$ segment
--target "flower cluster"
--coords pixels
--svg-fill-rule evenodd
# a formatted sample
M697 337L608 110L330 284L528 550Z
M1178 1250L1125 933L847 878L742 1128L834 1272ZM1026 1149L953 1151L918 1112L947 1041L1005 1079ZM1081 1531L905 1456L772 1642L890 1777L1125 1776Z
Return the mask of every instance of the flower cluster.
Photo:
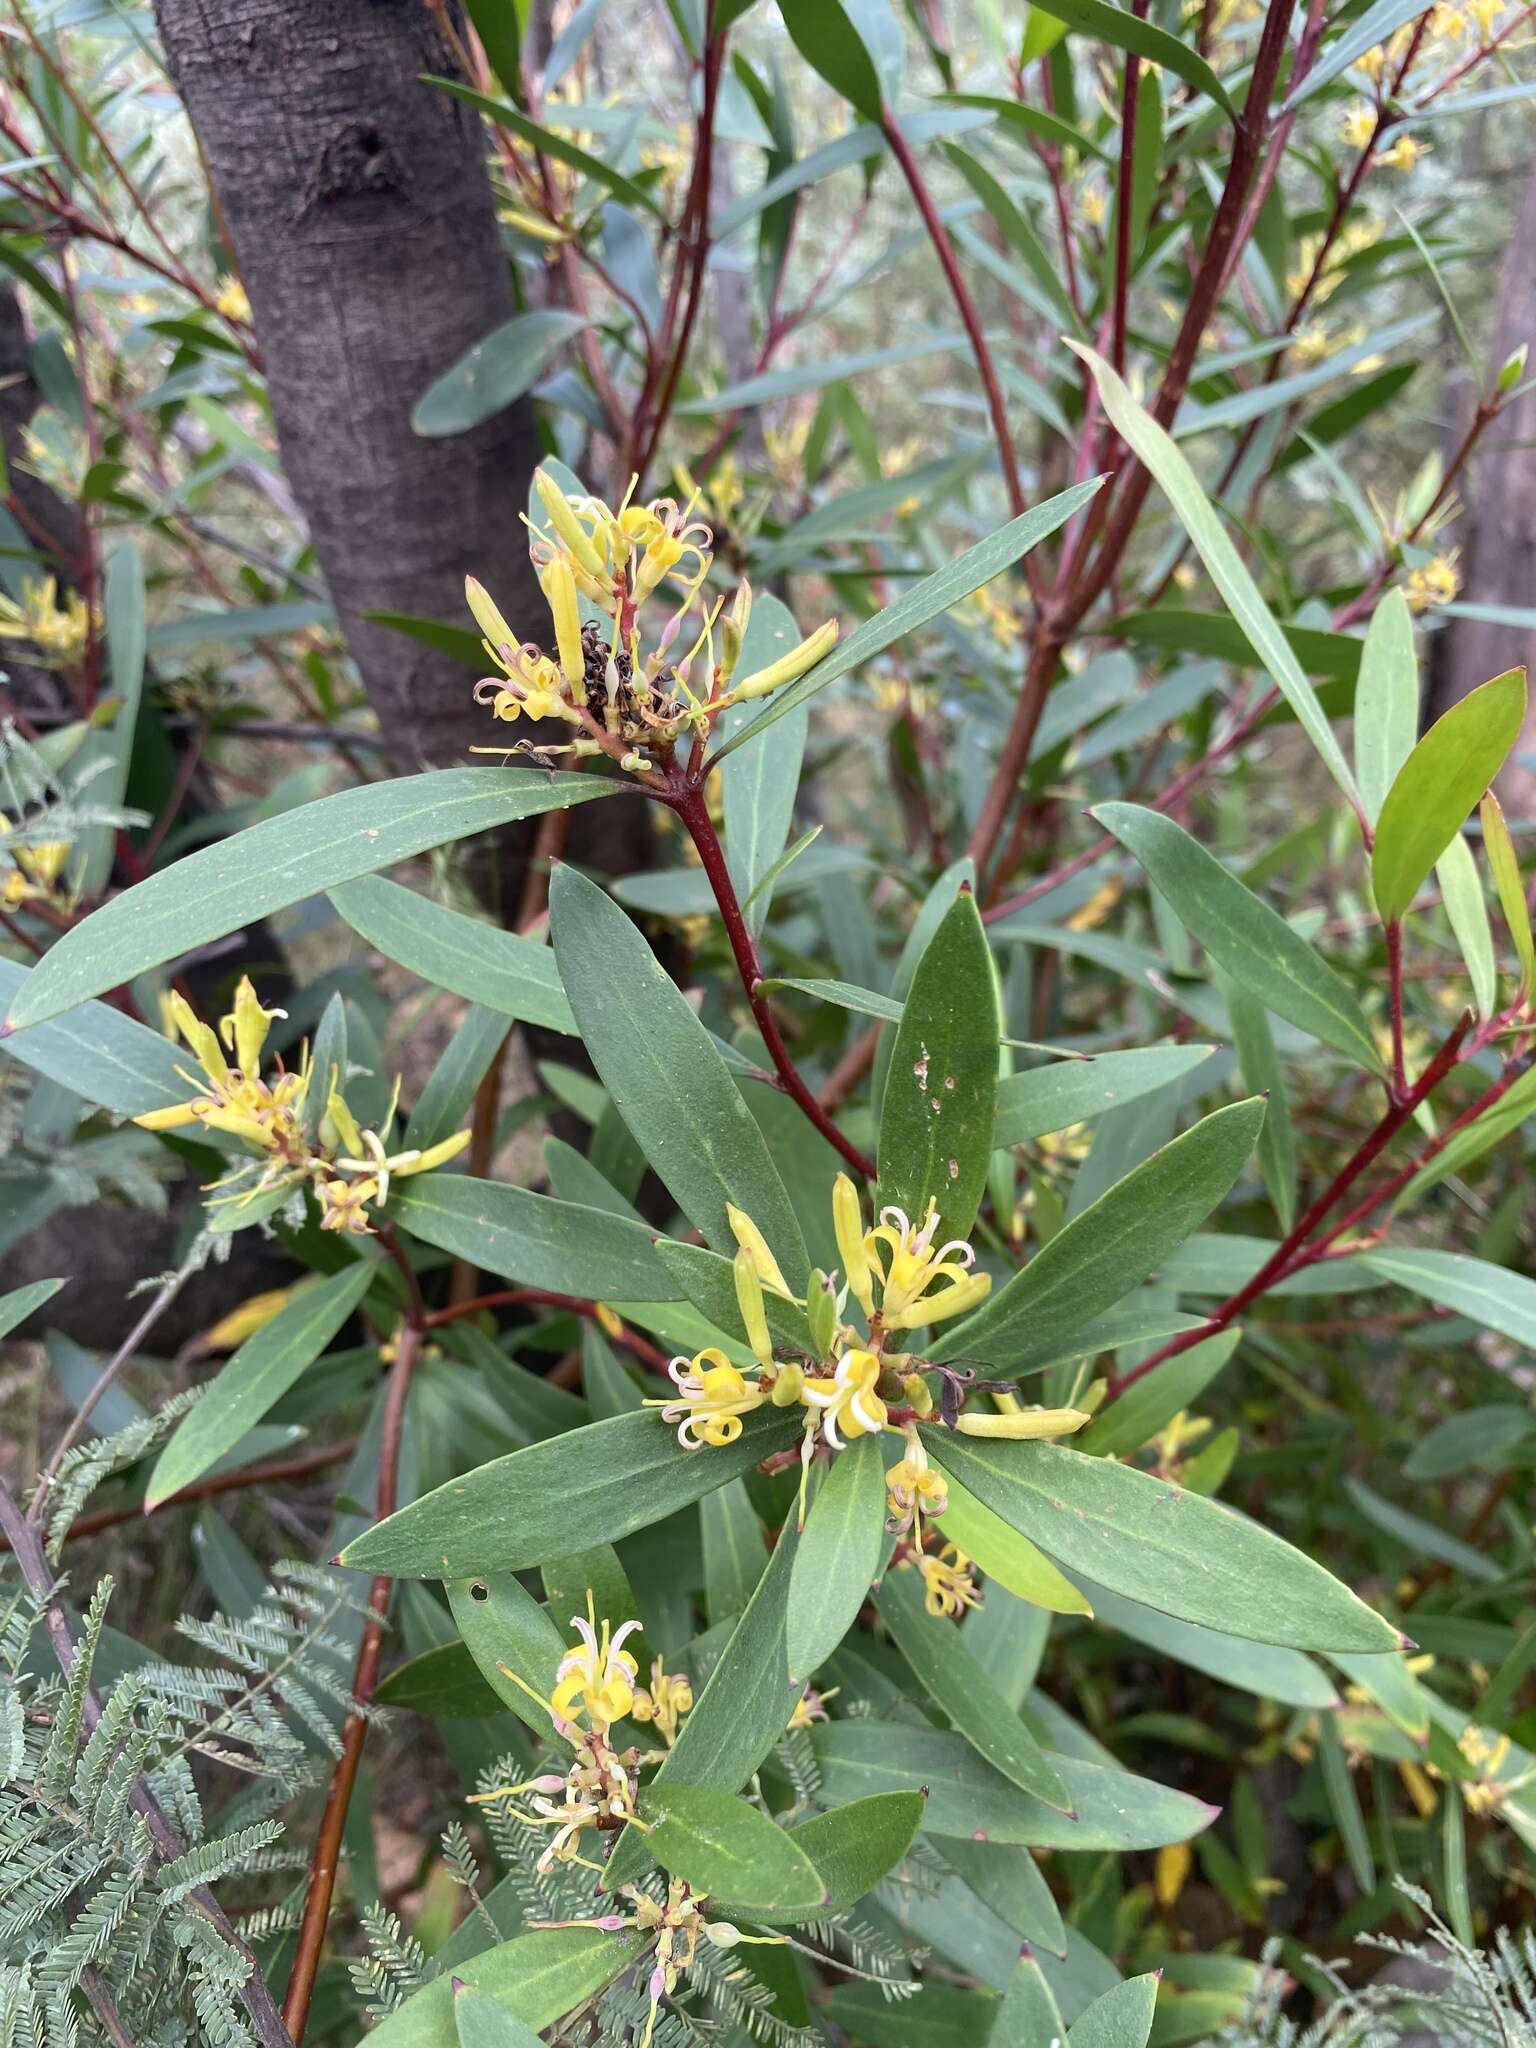
M29 844L11 844L0 856L0 908L15 909L29 902L41 902L58 909L67 909L72 899L66 872L73 845L66 839ZM0 812L0 840L12 832L11 821Z
M713 564L713 532L692 515L696 498L635 503L628 494L615 510L594 496L568 497L548 471L539 470L534 483L544 520L530 523L530 555L552 619L554 653L516 638L486 589L473 578L466 582L467 601L499 674L479 681L474 694L499 720L554 719L571 729L567 745L537 750L579 757L607 753L631 773L649 774L654 752L666 756L686 729L702 740L726 707L765 695L819 663L838 635L831 622L768 665L736 678L751 614L751 586L741 582L727 607L723 594L708 601L703 590ZM651 647L642 647L641 608L658 596L671 608Z
M0 638L27 642L38 665L66 671L80 665L100 620L80 594L69 590L61 597L56 576L24 580L20 603L0 594Z
M335 1071L317 1078L323 1094L311 1104L313 1077L307 1050L292 1072L278 1059L269 1075L262 1072L263 1056L272 1021L285 1013L263 1007L248 976L238 986L232 1011L222 1019L218 1030L199 1019L185 998L175 993L168 1000L169 1021L198 1062L199 1073L177 1069L193 1092L186 1101L140 1115L133 1121L152 1132L197 1127L238 1140L251 1153L216 1184L218 1206L245 1207L270 1192L309 1187L321 1209L321 1229L372 1235L371 1206L386 1202L392 1180L427 1172L458 1155L470 1141L467 1129L427 1149L409 1148L391 1154L387 1144L396 1106L393 1099L380 1129L362 1128L344 1098L344 1077Z

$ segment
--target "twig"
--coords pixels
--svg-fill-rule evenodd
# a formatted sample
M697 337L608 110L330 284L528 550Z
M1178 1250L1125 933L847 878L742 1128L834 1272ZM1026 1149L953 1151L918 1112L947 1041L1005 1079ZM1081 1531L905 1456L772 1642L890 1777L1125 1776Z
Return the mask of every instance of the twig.
M35 1527L23 1515L8 1487L0 1480L0 1530L8 1540L22 1576L39 1603L57 1662L67 1680L74 1671L77 1653L65 1612L54 1594L56 1579ZM235 1991L263 2048L295 2048L291 2037L277 2009L254 1955L207 1885L197 1885L187 1897L218 1934L248 1965L247 1976ZM158 1855L168 1863L185 1855L185 1845L142 1776L136 1776L128 1805L144 1819ZM93 1687L85 1688L81 1718L88 1733L94 1731L102 1716L101 1700Z
M330 1449L217 1474L191 1484L149 1508L137 1504L120 1508L96 1510L77 1518L67 1529L62 1540L69 1543L127 1523L138 1523L171 1508L220 1496L226 1493L301 1478L329 1468L349 1457L355 1448L355 1440L350 1439ZM0 1534L0 1551L9 1551L9 1542Z
M430 1331L482 1312L504 1307L529 1306L546 1306L558 1308L598 1322L600 1327L609 1330L609 1326L599 1314L597 1303L587 1299L534 1288L514 1288L495 1291L461 1301L454 1301L444 1308L428 1313L422 1328ZM668 1362L666 1356L647 1340L621 1323L614 1339L654 1371L666 1373Z

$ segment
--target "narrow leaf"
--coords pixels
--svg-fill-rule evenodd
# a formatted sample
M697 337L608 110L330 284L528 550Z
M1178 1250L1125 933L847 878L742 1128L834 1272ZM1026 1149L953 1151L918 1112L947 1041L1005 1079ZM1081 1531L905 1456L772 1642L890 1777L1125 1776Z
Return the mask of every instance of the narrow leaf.
M868 1596L888 1546L885 1530L885 1471L879 1438L868 1436L852 1441L834 1461L813 1502L800 1543L790 1587L787 1627L787 1658L792 1679L809 1680L841 1642Z
M1419 681L1411 612L1402 591L1394 588L1384 596L1374 611L1361 653L1353 722L1356 773L1367 818L1374 826L1389 787L1414 747L1418 732Z

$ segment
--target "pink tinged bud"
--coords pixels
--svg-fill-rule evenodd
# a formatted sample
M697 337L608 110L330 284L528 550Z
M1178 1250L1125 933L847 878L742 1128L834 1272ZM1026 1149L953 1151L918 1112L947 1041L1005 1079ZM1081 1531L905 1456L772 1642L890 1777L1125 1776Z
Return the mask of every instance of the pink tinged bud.
M610 1914L597 1919L591 1924L598 1929L605 1932L617 1932L623 1930L628 1924L624 1916L617 1914Z
M648 1985L648 1993L652 2003L659 2003L665 1991L665 1974L663 1969L659 1964L652 1972Z

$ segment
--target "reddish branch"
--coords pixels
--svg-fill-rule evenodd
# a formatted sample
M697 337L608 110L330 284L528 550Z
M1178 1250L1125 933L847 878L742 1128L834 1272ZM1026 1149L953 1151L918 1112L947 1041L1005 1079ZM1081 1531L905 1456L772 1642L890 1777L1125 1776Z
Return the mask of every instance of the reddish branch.
M608 1320L600 1316L597 1304L590 1300L535 1288L512 1288L487 1293L428 1313L422 1327L427 1331L445 1326L474 1314L506 1307L545 1306L561 1309L598 1322L615 1340L654 1371L665 1373L668 1362L663 1353L647 1340L621 1323L615 1332Z

